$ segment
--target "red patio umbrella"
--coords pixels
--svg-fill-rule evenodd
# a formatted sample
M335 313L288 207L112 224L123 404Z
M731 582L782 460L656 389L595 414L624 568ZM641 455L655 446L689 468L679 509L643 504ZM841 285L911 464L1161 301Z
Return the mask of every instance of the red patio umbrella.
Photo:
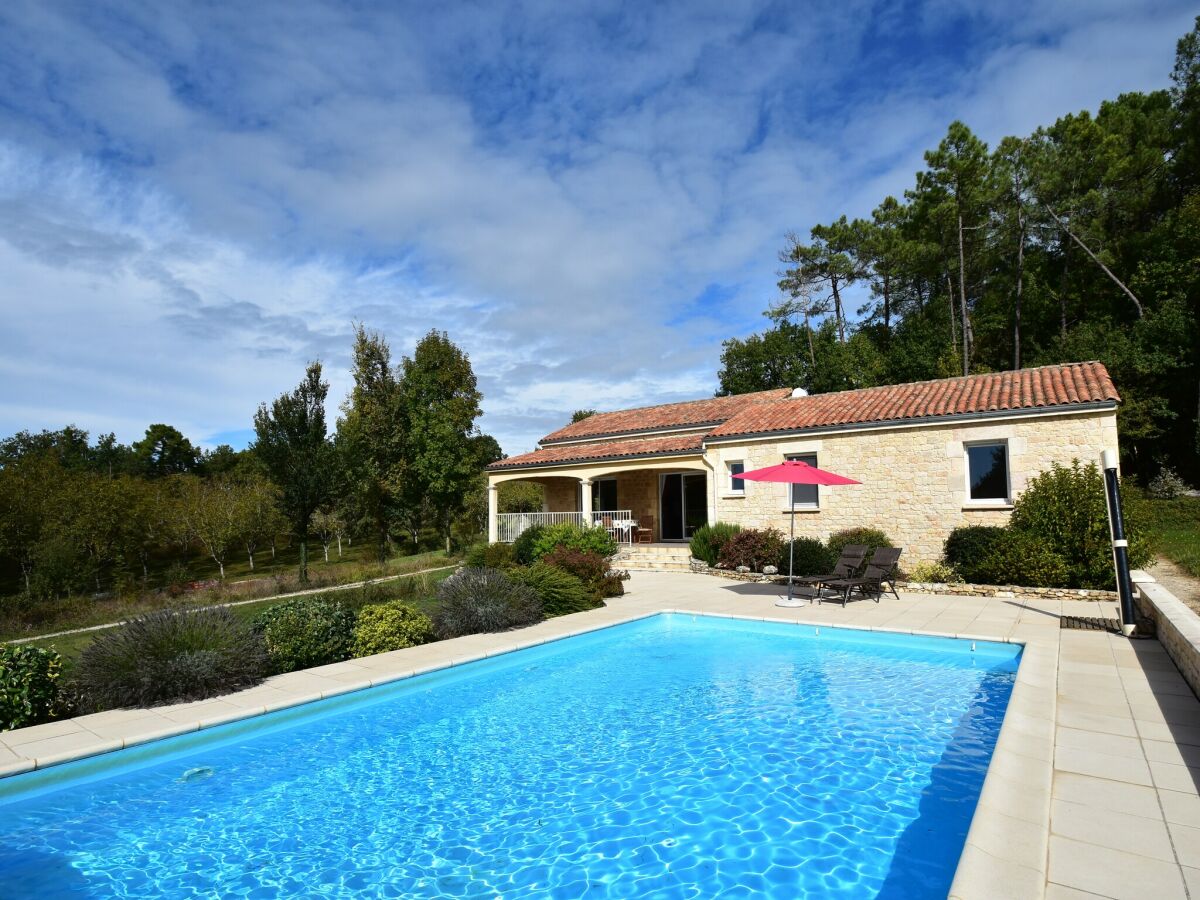
M821 469L798 460L787 460L783 463L742 473L736 477L744 480L790 484L843 485L861 484L861 482ZM789 552L788 599L776 604L789 607L804 605L804 602L796 603L793 598L793 580L794 534L795 512L794 504L789 504L791 508L791 516Z

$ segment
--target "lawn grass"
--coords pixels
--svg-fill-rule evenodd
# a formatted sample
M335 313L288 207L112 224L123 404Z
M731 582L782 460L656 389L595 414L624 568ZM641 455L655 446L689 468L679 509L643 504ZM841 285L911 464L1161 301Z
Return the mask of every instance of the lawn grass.
M308 588L328 587L433 568L455 562L442 551L393 557L383 563L367 561L368 551L356 546L354 554L326 563L321 559L310 562L310 582L306 585L299 584L295 565L284 566L281 551L279 565L269 568L262 565L252 579L239 579L227 573L225 582L174 597L160 591L112 597L76 597L33 604L20 604L15 597L0 601L0 641L110 623L165 607L207 605L270 597Z
M1156 553L1174 562L1191 576L1200 578L1200 497L1185 496L1169 500L1163 500L1146 497L1136 498L1131 501L1132 509L1141 527L1147 531L1154 545Z
M366 605L393 600L401 600L430 616L436 609L436 585L453 573L452 565L438 571L398 578L392 581L339 590L317 593L316 597L342 603L352 609L358 609ZM30 645L53 649L62 657L64 672L69 672L85 648L104 631L90 631L30 641ZM230 608L234 616L247 623L252 623L265 609L281 601L279 597L273 596L249 602L242 602Z

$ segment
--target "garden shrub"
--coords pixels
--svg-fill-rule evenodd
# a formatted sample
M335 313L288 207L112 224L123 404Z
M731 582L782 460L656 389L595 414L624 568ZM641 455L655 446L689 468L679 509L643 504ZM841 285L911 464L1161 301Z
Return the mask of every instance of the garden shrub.
M945 541L943 555L945 563L959 573L963 580L968 583L986 583L979 576L978 565L996 543L1002 539L1006 529L998 526L988 526L975 525L956 528L952 530Z
M866 545L868 552L868 560L875 550L881 547L893 547L894 545L885 533L878 529L867 527L859 527L840 530L832 534L827 541L826 545L835 558L839 557L844 547L851 545Z
M560 546L545 556L542 561L575 576L598 598L621 596L624 592L622 582L630 577L628 572L614 570L609 559L595 552L575 550Z
M765 529L744 529L731 537L722 547L718 560L719 565L725 568L734 569L740 566L749 567L751 571L760 572L764 566L776 564L785 541L781 533L772 526Z
M1033 536L1064 561L1067 569L1067 586L1114 590L1115 582L1103 476L1094 462L1084 466L1076 459L1069 467L1057 463L1031 480L1015 502L1009 526ZM1139 569L1150 561L1152 553L1138 523L1131 518L1127 503L1124 508L1130 567Z
M515 582L500 570L484 568L465 568L440 583L437 593L439 607L434 618L435 631L440 638L449 638L476 633L493 632L535 623L543 618L542 601L536 592L527 585Z
M535 525L523 531L516 539L511 546L514 560L521 565L529 565L536 561L534 554L535 545L545 530L545 526Z
M702 560L711 566L716 566L720 557L720 552L725 543L734 535L741 531L741 526L731 523L717 522L710 525L706 524L700 527L694 532L690 542L690 552L692 557Z
M464 564L469 567L476 568L488 568L507 569L516 565L513 544L497 542L492 544L480 543L474 545L465 553Z
M354 638L355 615L344 604L336 600L327 600L316 597L299 597L271 606L258 616L254 623L255 630L262 635L275 672L282 673L345 660L351 658Z
M559 567L540 560L532 566L514 569L508 573L509 578L534 590L541 599L545 617L552 617L592 609L602 605L595 590L586 585L581 579Z
M800 537L791 542L791 550L789 554L789 543L785 540L782 546L777 564L780 574L800 576L813 576L826 574L831 571L837 560L825 544L814 538ZM789 573L789 558L793 567Z
M1147 491L1150 496L1156 499L1173 500L1185 493L1188 489L1187 485L1172 468L1164 465L1157 474L1149 483Z
M927 583L954 583L959 581L958 573L950 566L944 563L923 561L915 564L908 574L908 580L912 582Z
M434 639L433 622L429 617L408 605L397 601L366 605L359 612L354 626L352 652L355 658L402 649L430 642Z
M83 650L75 675L76 689L86 711L202 699L258 684L269 671L270 663L262 636L249 629L226 608L159 610L136 618L114 629L104 631Z
M533 541L532 561L537 561L558 547L574 550L595 552L603 557L611 556L617 552L617 542L603 527L581 528L571 523L561 523L546 527Z
M53 717L59 702L61 659L58 653L52 650L24 645L0 645L0 732L37 724Z
M1010 528L1002 530L998 540L993 541L984 555L975 566L976 583L999 585L1012 585L1032 587L1061 587L1066 585L1068 580L1068 570L1064 561L1038 538L1026 532Z

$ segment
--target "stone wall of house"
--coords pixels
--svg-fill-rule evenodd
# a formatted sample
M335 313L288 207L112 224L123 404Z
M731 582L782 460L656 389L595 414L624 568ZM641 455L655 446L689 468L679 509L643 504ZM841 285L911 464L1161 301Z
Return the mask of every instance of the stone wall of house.
M634 519L644 525L648 518L653 520L656 541L658 536L658 472L651 470L622 472L617 474L618 508L631 510Z
M571 478L547 478L541 480L544 492L544 507L546 511L572 511L578 509L578 498L579 480Z
M748 470L779 463L786 455L815 453L819 467L860 480L862 485L819 488L819 509L796 511L796 535L825 539L834 531L859 525L880 528L905 551L901 566L940 559L945 536L955 527L972 524L1001 525L1007 522L1012 507L1006 504L968 504L964 442L1007 440L1011 494L1020 494L1028 480L1056 461L1068 465L1075 457L1084 462L1098 462L1102 450L1117 447L1116 416L1111 410L1094 413L1021 418L885 429L865 429L829 434L709 446L708 457L718 474L716 519L754 527L774 526L787 534L789 522L786 485L747 482L744 496L734 496L728 491L727 462L741 459Z

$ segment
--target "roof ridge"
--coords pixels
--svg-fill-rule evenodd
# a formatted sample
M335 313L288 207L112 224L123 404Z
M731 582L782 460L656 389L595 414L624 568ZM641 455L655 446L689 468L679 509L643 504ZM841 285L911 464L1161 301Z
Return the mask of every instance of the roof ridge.
M699 398L690 400L674 401L608 410L597 410L591 415L578 421L582 422L595 416L606 415L617 413L629 413L669 406L680 406L710 402L716 400L731 399L735 397L746 397L794 390L791 388L774 388L763 390ZM573 422L563 428L579 423Z
M1070 367L1080 367L1088 365L1103 365L1100 360L1094 360L1049 364L1032 367L1022 367L1018 369L1005 369L989 372L978 372L965 375L957 375L919 381L901 382L815 393L807 393L798 397L785 397L781 400L801 400L822 397L828 397L846 393L879 391L901 387L911 388L926 385L947 384L991 377L999 377L1021 373L1031 373Z

